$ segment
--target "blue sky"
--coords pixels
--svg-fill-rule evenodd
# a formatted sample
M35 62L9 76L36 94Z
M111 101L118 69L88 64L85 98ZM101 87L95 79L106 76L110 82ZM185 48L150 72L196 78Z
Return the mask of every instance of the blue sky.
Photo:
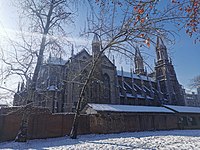
M193 39L188 37L188 35L186 35L184 30L183 30L179 32L179 36L177 36L175 45L168 45L166 44L169 50L169 54L172 58L173 63L176 71L179 82L186 88L188 88L188 85L193 77L200 75L200 42L196 44L194 44ZM17 27L17 20L16 11L11 5L10 1L0 1L0 34L4 34L6 29L7 34L8 33L12 33ZM82 27L77 26L72 28L72 32L74 32L80 29ZM153 49L147 50L146 51L151 54L155 55L154 47ZM154 63L153 60L154 58L149 58L149 62L152 67ZM81 19L79 17L77 20ZM119 64L120 68L121 66L120 65L122 64ZM128 65L127 66L128 69L129 65Z
M173 52L172 56L175 69L179 80L181 84L183 84L186 88L190 81L194 76L200 75L200 42L196 44L195 45L193 39L192 39L186 35L184 31L181 31L180 34L180 38L181 39L177 38L177 41L173 48Z

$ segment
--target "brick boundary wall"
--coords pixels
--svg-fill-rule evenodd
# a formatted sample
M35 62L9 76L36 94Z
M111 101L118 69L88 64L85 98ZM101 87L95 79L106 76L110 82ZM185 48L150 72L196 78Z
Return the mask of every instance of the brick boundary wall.
M93 133L99 133L99 134L103 133L107 134L108 133L130 132L139 131L145 131L152 130L150 131L157 130L167 130L178 129L177 118L177 116L172 114L161 114L145 113L125 114L116 113L114 114L109 114L109 115L105 113L106 114L96 115L91 115L90 118L90 124L91 124L90 128L90 132Z
M200 114L171 114L149 113L100 113L102 114L88 115L80 115L80 121L78 130L78 134L103 134L124 132L145 131L150 130L154 131L155 130L161 130L184 129L200 129ZM28 139L35 139L48 138L59 137L69 135L71 128L74 114L48 114L43 113L41 114L34 114L30 116L28 126ZM7 115L0 115L0 142L5 141L14 140L16 136L20 126L22 116L16 113L12 113ZM179 124L180 117L186 118L187 121L191 122L191 117L196 120L194 125L194 121L190 123L186 124Z

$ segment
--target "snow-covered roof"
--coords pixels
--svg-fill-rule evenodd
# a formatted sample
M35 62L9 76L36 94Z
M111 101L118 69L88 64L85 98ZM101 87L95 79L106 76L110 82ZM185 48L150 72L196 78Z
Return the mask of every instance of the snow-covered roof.
M141 81L141 79L146 81L150 80L151 82L155 82L155 80L153 78L142 75L133 74L133 78L136 79L140 79ZM123 76L126 77L131 78L131 74L132 73L128 72L123 71ZM122 76L122 72L119 70L117 70L117 74L118 76Z
M200 107L194 107L182 106L168 105L164 105L165 107L180 113L200 113Z
M150 112L153 113L151 112L167 113L174 113L174 112L166 108L162 107L147 106L143 106L127 105L119 105L103 104L95 104L89 103L88 106L94 110L97 111L103 111L107 112L105 111L114 112L136 112L134 113L139 112L146 113Z

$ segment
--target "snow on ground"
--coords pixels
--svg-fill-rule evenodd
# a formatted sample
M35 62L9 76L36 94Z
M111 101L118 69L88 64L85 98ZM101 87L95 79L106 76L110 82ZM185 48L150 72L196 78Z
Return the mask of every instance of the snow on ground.
M17 149L22 150L26 149L33 150L63 150L67 149L76 150L92 150L96 149L101 150L112 149L110 150L133 149L154 149L152 150L161 149L165 150L172 149L179 149L177 150L183 149L188 150L192 149L196 150L200 150L200 130L176 130L172 131L158 131L140 132L122 133L118 134L96 135L84 135L78 136L78 139L73 140L68 137L57 138L37 140L32 140L25 143L6 142L0 143L0 149Z

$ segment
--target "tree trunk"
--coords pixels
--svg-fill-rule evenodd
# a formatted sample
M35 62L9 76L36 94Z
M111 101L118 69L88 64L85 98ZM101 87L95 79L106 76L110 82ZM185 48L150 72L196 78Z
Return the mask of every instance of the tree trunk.
M15 139L15 142L26 142L28 138L28 133L27 135L28 131L28 125L29 117L31 113L32 106L31 105L33 104L29 104L25 106L24 110L22 110L23 114L21 123L20 128L17 135Z
M80 110L81 102L83 101L84 97L84 93L87 86L89 82L94 71L99 60L99 59L104 51L107 47L106 48L102 50L94 60L92 67L89 73L85 82L81 91L79 99L77 104L76 111L73 122L72 127L70 134L70 136L72 139L76 139L77 137L77 133L79 122Z

